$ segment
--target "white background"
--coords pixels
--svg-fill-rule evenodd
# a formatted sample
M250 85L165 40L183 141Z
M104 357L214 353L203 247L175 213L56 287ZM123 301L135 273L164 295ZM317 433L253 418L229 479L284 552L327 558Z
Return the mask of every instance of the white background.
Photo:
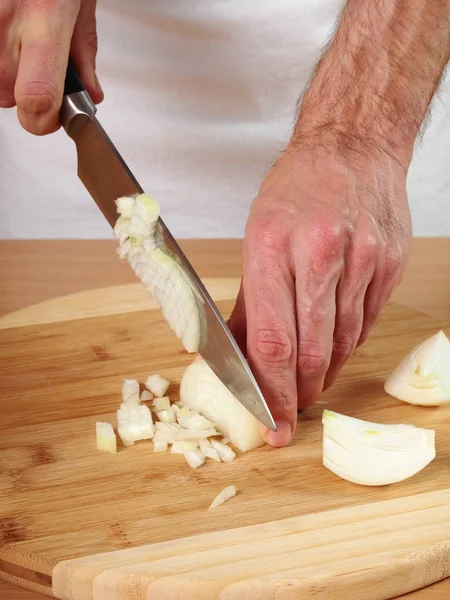
M177 237L242 237L251 201L264 174L290 136L298 99L340 11L341 0L104 0L99 3L98 18L100 45L98 72L107 96L97 115L144 188L159 200L165 220ZM0 111L0 238L112 238L108 225L76 176L76 157L73 142L62 132L42 138L34 137L20 129L14 109ZM450 235L450 81L446 81L433 105L432 119L410 169L408 187L415 236Z

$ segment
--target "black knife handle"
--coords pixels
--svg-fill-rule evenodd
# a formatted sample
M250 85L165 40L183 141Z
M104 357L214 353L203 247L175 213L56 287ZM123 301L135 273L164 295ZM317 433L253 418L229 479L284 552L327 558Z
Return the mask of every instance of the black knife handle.
M69 59L66 75L64 89L64 97L72 94L86 91L84 86L73 65Z

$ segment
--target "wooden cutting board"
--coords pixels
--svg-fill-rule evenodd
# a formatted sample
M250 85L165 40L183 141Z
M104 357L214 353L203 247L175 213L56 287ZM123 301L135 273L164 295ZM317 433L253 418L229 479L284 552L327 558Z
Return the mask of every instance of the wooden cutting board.
M153 453L151 443L141 442L113 456L97 453L95 445L95 423L98 419L115 421L123 377L144 379L151 373L159 373L173 381L169 393L175 398L184 368L193 360L181 348L140 284L81 293L26 309L0 319L0 576L9 581L66 600L285 600L313 598L317 600L384 600L417 589L450 575L450 407L420 408L399 402L383 393L383 382L390 371L413 346L443 327L431 318L399 306L390 305L374 334L349 362L337 383L300 420L295 440L288 448L278 450L266 447L238 457L231 464L208 463L192 471L181 456ZM436 430L437 457L423 472L400 484L376 488L358 486L339 479L321 465L322 415L324 407L377 422L406 422ZM223 315L229 316L238 287L238 280L205 280ZM217 493L228 484L236 484L239 495L214 511L206 510Z

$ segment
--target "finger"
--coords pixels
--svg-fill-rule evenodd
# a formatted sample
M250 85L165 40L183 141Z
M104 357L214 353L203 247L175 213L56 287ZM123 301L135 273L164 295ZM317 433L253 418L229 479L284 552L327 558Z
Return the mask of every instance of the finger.
M229 328L242 352L246 356L247 352L246 348L247 342L247 329L246 310L244 290L243 283L243 279L241 279L240 287L234 308L230 317L227 322Z
M314 403L321 394L324 384L325 376L331 361L336 312L336 290L343 267L343 245L332 229L330 233L323 229L318 240L313 241L308 252L297 266L296 271L297 315L298 341L297 364L298 408L303 409ZM299 243L306 244L304 240Z
M404 259L402 251L400 247L393 249L389 249L383 253L382 258L378 263L372 280L366 292L364 303L364 316L362 330L358 341L357 346L361 345L365 342L376 325L394 290L401 280L404 263Z
M73 35L71 47L71 58L78 73L94 103L98 104L103 100L104 96L103 91L96 75L96 62L98 43L96 20L96 0L82 0L80 11Z
M20 50L20 39L13 18L12 11L7 11L3 16L0 10L0 108L10 108L15 106L14 89L18 69Z
M26 130L37 135L42 135L56 131L59 127L59 115L63 92L71 39L79 8L79 0L45 0L23 11L21 23L22 43L19 66L15 88L15 95L19 121Z
M256 232L245 246L244 255L244 274L243 285L245 297L247 326L247 352L248 360L277 425L278 431L263 430L264 437L269 444L276 447L285 446L291 441L297 419L296 357L295 284L286 259L289 254L289 247L285 240L269 229L269 233Z
M338 285L336 297L336 314L331 361L325 377L324 390L330 387L349 358L355 350L362 331L364 316L364 306L365 296L374 274L377 261L378 248L374 237L370 237L358 242L349 241L347 247L345 269Z
M15 106L14 87L17 75L19 59L19 54L11 52L9 49L2 52L0 59L0 108L10 108Z

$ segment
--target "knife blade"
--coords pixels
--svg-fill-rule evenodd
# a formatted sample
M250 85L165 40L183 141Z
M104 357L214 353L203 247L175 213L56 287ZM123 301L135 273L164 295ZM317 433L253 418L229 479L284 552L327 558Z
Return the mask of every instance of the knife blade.
M118 217L115 201L118 197L144 193L143 189L137 181L96 117L96 107L69 60L60 117L60 121L69 137L75 142L78 161L78 176L113 229ZM160 217L156 229L156 241L161 250L171 256L182 268L194 295L199 312L201 325L200 355L229 390L259 421L273 431L277 430L274 419L250 368L232 334L214 302L193 267L184 254L162 219Z

